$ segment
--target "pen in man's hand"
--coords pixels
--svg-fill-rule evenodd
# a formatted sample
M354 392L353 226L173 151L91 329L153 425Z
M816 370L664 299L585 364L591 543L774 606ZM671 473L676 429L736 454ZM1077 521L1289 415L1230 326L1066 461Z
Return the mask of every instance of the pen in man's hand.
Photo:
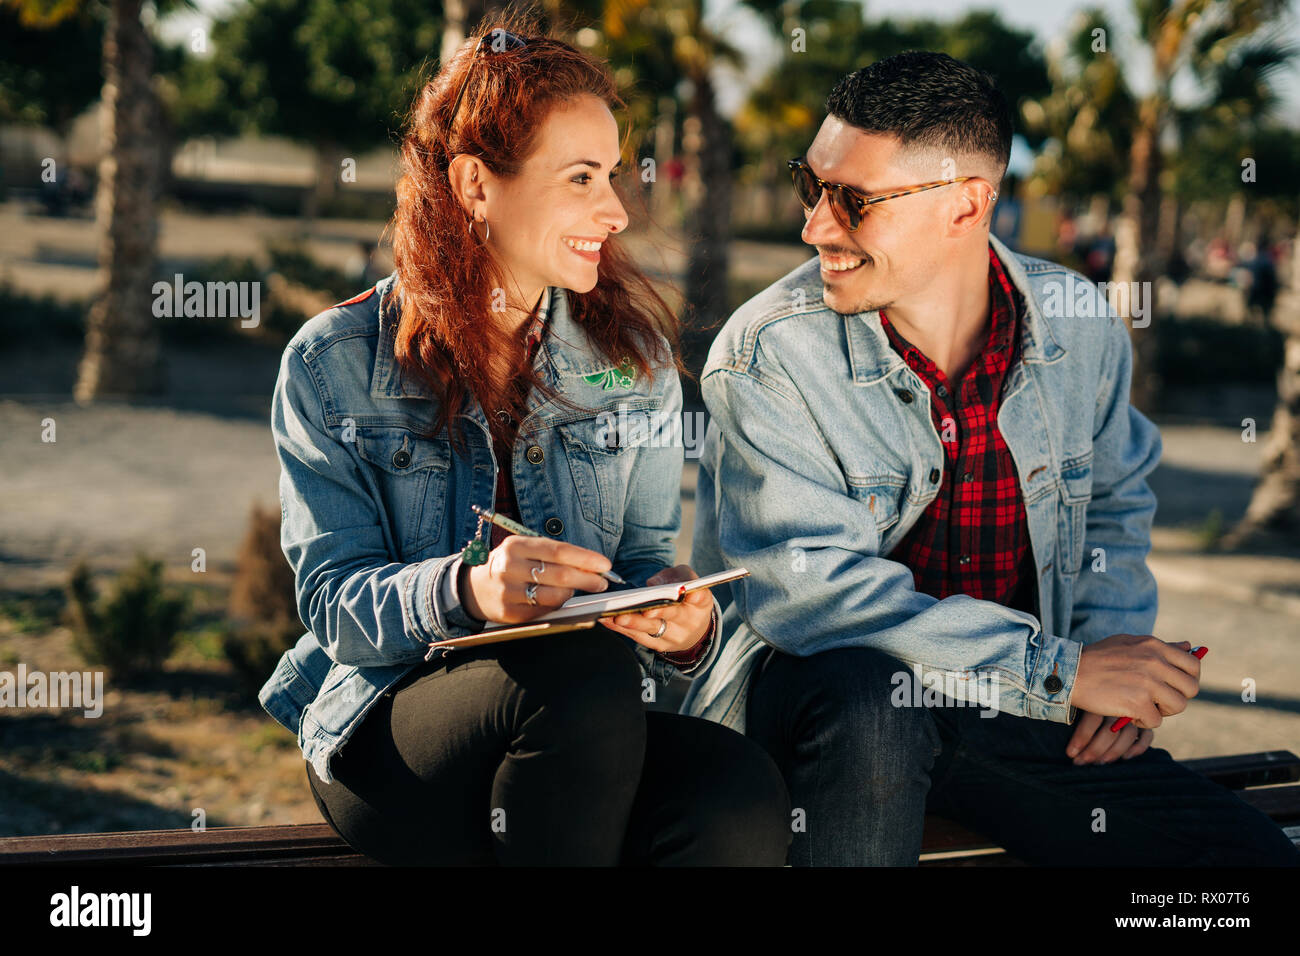
M1111 732L1118 732L1133 719L1127 716L1121 718L1114 723L1111 728ZM1202 659L1208 651L1208 647L1200 646L1193 649L1189 652L1199 659Z
M498 526L511 533L527 536L544 537L543 535L513 520L503 516L492 510L483 509L476 505L472 504L471 509L478 516ZM626 581L613 570L603 572L599 572L600 576L613 583L626 586Z

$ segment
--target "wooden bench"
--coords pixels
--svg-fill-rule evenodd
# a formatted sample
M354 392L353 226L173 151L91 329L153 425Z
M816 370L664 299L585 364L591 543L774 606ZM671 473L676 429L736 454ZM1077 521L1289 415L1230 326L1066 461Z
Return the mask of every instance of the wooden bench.
M379 865L353 850L324 823L254 827L217 827L199 833L186 829L66 835L0 838L0 865L67 864L79 865L238 866L367 866ZM1300 759L1288 751L1268 752L1182 761L1184 765L1237 792L1248 803L1263 811L1282 827L1295 844L1300 845ZM924 866L1024 865L987 839L948 820L930 814L926 821L920 864Z

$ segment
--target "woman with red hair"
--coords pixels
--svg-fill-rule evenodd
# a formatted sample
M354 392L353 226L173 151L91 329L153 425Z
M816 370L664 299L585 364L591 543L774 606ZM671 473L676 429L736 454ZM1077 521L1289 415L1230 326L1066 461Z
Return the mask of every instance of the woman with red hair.
M702 590L674 605L621 616L593 629L439 653L433 642L476 632L487 622L525 623L580 592L603 591L610 570L634 587L693 578L688 566L671 567L680 525L681 407L676 317L618 243L629 221L613 182L620 163L616 88L607 66L561 41L497 27L464 46L417 95L405 138L393 228L396 271L369 291L307 321L286 349L273 403L273 427L281 462L282 546L294 570L299 610L310 630L284 657L260 696L265 709L299 735L315 800L326 820L350 845L381 862L460 864L782 864L790 838L788 796L772 760L747 738L713 722L643 709L657 682L699 671L715 656L716 603ZM470 504L492 507L545 534L515 537L474 519Z

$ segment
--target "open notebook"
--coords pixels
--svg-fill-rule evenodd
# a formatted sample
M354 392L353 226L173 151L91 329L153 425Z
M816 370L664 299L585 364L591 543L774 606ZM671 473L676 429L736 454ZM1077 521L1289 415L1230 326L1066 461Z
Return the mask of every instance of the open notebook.
M575 595L558 608L521 625L488 624L480 633L433 643L432 648L466 647L594 627L599 620L627 612L637 612L678 602L689 592L736 580L749 574L748 570L739 567L688 581L608 592Z

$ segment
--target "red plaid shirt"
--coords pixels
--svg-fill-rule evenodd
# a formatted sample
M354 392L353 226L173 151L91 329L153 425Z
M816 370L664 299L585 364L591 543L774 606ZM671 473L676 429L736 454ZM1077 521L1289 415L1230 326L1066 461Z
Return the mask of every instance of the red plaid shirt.
M988 339L956 388L933 362L899 335L882 311L879 318L892 346L931 389L932 420L945 450L946 462L937 496L888 556L912 568L916 590L941 599L958 592L1037 615L1034 567L1024 505L1015 464L996 422L1007 374L1018 359L1023 301L991 248L989 252L990 317Z
M496 485L494 507L497 513L521 521L511 473L512 457L511 442L495 442L494 447L498 465L498 480ZM714 627L712 619L704 637L692 648L686 651L660 655L678 667L686 667L699 661L707 650L714 635ZM546 329L549 316L549 299L547 306L540 309L525 333L527 363L531 363ZM495 548L511 533L495 525L491 525L491 547ZM512 425L516 424L513 414L510 420Z

